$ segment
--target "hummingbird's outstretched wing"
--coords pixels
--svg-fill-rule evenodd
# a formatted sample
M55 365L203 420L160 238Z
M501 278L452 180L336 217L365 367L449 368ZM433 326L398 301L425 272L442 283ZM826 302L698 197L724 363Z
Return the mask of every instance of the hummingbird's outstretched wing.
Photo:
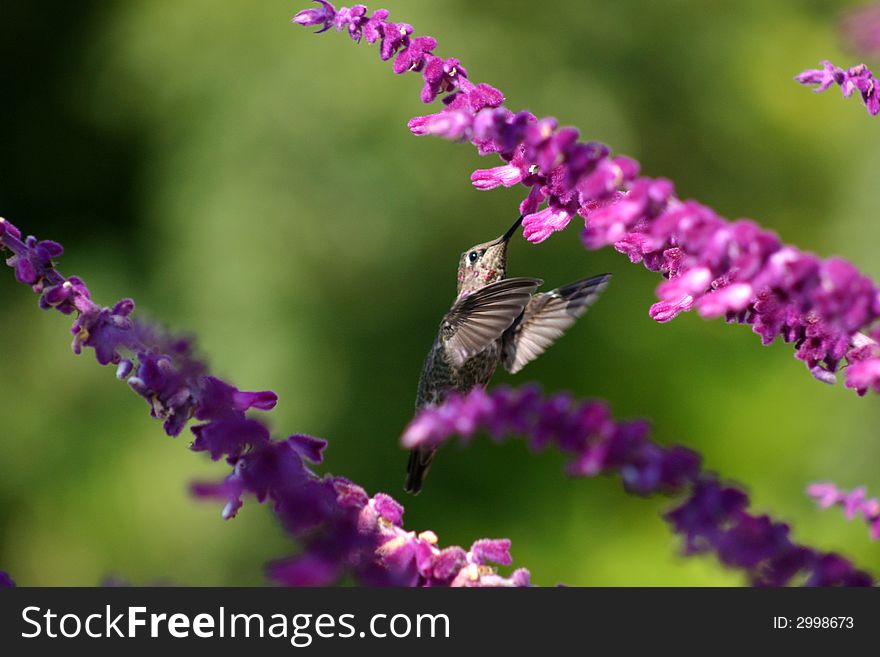
M503 334L523 312L534 292L542 283L541 279L527 278L507 278L488 285L457 301L443 319L440 329L440 335L447 353L456 367L461 367L468 359L484 350L488 346L500 338Z
M516 373L542 353L572 325L588 308L605 288L611 278L611 274L602 274L570 284L548 292L534 295L521 316L504 334L503 342L502 361L505 368L512 373Z

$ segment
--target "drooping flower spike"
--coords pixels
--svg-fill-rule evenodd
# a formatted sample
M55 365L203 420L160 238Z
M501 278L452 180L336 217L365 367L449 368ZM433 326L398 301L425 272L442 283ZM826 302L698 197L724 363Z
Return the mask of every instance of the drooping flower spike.
M544 397L535 386L514 390L503 388L488 392L478 388L465 395L453 395L442 406L422 410L403 433L402 443L405 448L439 445L458 435L465 443L481 432L496 440L509 436L525 437L533 451L553 447L570 456L567 472L574 477L617 475L628 492L638 495L660 494L678 499L677 505L663 516L684 541L684 554L714 553L725 566L743 571L753 586L783 586L795 583L810 585L872 585L872 578L835 553L826 553L793 542L788 525L748 511L748 496L736 487L721 483L715 475L702 469L700 455L682 446L663 446L652 440L647 422L618 422L612 417L606 404L598 401L576 402L566 394Z
M843 508L846 519L851 520L860 515L869 527L871 540L880 540L880 500L875 497L867 497L866 487L859 487L849 492L839 489L834 483L812 483L807 489L808 495L814 499L821 509L826 509L832 506L838 506Z
M422 100L430 103L438 92L443 93L444 110L409 120L412 133L472 142L482 156L495 152L505 164L475 171L471 177L474 186L482 190L523 185L530 189L520 206L525 238L537 243L566 228L576 216L584 221L583 243L589 250L610 246L668 279L657 288L659 301L650 308L650 317L663 323L694 307L705 318L724 316L728 322L748 323L767 345L779 337L795 345L797 356L818 380L833 384L844 360L847 364L845 383L860 394L880 390L880 328L874 328L880 314L880 287L843 258L823 259L783 243L776 234L749 220L727 221L710 208L695 201L678 199L671 181L640 176L636 160L611 154L606 145L580 141L577 129L558 126L555 120L506 109L502 92L485 83L474 84L456 59L444 60L433 53L437 42L431 37L413 37L412 25L387 22L388 12L380 9L367 19L366 9L359 4L356 19L350 11L321 1L322 11L307 10L296 15L294 22L307 25L323 24L329 11L338 31L350 25L349 34L357 42L363 22L369 22L383 60L396 54L394 73L413 72L420 74L432 93L422 93ZM825 69L801 74L799 81L819 83L821 89L839 83L847 96L857 89L873 113L880 93L872 74L863 66L844 71L829 64ZM436 71L447 71L438 87Z
M341 477L316 475L308 465L322 462L326 441L297 433L283 440L273 440L267 424L247 413L252 410L270 411L278 401L273 391L246 392L209 374L206 365L195 357L191 340L177 337L134 319L134 301L125 298L111 307L97 306L81 278L61 276L53 261L64 252L60 244L30 237L22 241L19 229L0 218L0 252L7 249L13 254L6 261L15 270L16 278L40 295L40 308L75 315L73 349L78 355L85 348L92 348L100 365L116 365L116 375L149 403L151 415L163 421L166 434L177 437L193 418L191 450L208 453L213 460L226 459L233 471L223 482L193 485L196 496L221 499L224 503L223 518L234 518L247 494L271 503L281 524L302 547L298 556L270 563L266 569L271 580L286 585L329 585L351 573L362 583L433 586L529 586L529 572L523 568L503 577L492 564L511 565L509 540L480 539L468 550L458 547L441 548L434 532L414 532L403 529L403 507L391 497L380 492L371 497L361 487Z

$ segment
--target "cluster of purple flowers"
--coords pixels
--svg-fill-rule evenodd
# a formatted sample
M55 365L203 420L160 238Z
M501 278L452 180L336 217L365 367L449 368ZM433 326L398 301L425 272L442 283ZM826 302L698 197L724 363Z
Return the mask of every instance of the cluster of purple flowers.
M849 492L839 489L834 483L821 483L811 484L807 489L808 495L815 499L820 508L826 509L832 506L839 506L843 508L845 516L848 520L854 519L857 515L861 515L864 521L868 524L871 538L875 540L880 540L880 500L875 497L867 498L867 490L862 486Z
M382 492L371 497L359 486L341 477L315 475L306 463L321 463L325 440L295 434L284 440L273 440L265 423L248 415L250 409L269 411L278 401L273 391L245 392L207 373L206 365L194 356L192 342L157 330L133 319L134 303L127 298L108 308L95 304L84 282L76 277L64 278L52 262L64 252L60 244L29 237L23 241L18 228L0 217L0 251L7 249L13 254L7 260L19 280L40 295L40 307L76 315L72 328L74 352L80 354L84 346L92 348L100 365L116 365L117 376L149 403L152 416L163 421L166 434L176 437L194 417L192 450L209 454L214 461L224 457L233 471L223 482L193 485L195 495L225 500L223 518L234 518L247 492L262 502L270 500L281 523L303 548L297 556L268 564L269 577L285 585L327 585L351 573L362 583L431 586L528 586L530 573L522 568L508 577L501 576L491 564L510 565L509 540L478 539L467 551L459 547L440 548L434 532L415 533L402 528L403 506Z
M880 84L871 71L865 64L859 64L846 70L836 66L831 62L826 60L821 63L823 68L806 70L795 77L795 80L802 84L809 85L817 85L814 91L820 93L835 85L839 86L844 97L850 97L854 92L858 91L868 111L872 116L880 113Z
M779 337L796 345L796 354L819 380L832 384L843 360L847 360L846 385L864 395L870 388L880 393L880 328L870 329L880 317L880 288L853 265L839 258L823 259L782 243L777 235L748 220L726 221L705 204L677 198L671 181L640 176L638 163L630 158L612 155L607 147L597 142L580 142L577 129L558 126L554 118L539 119L527 111L515 113L503 106L504 94L487 84L474 84L456 59L443 60L432 53L437 42L429 37L413 37L411 25L387 22L388 12L382 9L369 16L363 5L337 10L328 2L319 0L321 7L300 12L292 21L300 24L347 29L353 40L379 41L382 60L396 55L394 72L420 72L426 85L421 99L428 103L445 90L443 111L412 119L408 125L414 134L470 141L482 155L497 153L506 164L472 173L473 186L483 190L522 184L530 189L520 206L525 238L538 243L566 227L575 215L584 219L583 244L591 250L609 245L667 278L658 288L659 301L650 308L650 316L661 323L695 307L703 317L725 317L729 322L748 323L767 345ZM847 94L858 88L872 109L880 93L870 72L862 66L845 71L832 67L823 72L822 89L837 81ZM798 79L809 81L814 72L807 72Z
M11 588L15 587L15 583L9 575L5 571L0 571L0 588Z
M401 439L407 449L421 445L438 446L456 434L466 441L481 431L498 440L510 435L524 436L533 450L552 446L571 456L567 469L570 475L589 477L604 474L618 474L628 492L639 495L662 494L683 499L664 516L676 533L684 538L684 554L714 553L724 565L744 571L754 586L783 586L796 583L812 586L872 586L872 578L835 553L826 553L792 542L787 524L776 522L768 516L748 513L748 495L735 487L723 484L715 475L702 469L699 455L683 446L663 446L650 439L647 422L616 422L605 403L597 401L575 402L566 393L545 398L534 386L515 390L501 388L489 393L477 388L466 395L454 395L439 407L423 410L406 429Z

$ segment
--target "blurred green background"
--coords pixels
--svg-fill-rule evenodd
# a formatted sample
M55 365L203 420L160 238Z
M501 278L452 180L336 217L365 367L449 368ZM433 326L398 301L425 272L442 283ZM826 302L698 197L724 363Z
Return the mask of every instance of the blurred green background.
M567 480L559 454L530 455L522 442L444 449L421 497L403 499L404 456L396 440L411 416L419 370L440 318L453 298L457 256L467 246L496 236L513 220L523 189L477 192L468 184L471 169L498 165L496 158L479 159L472 147L409 135L406 120L435 110L418 103L419 78L394 76L373 45L355 45L341 34L314 35L287 22L305 3L281 1L129 0L122 2L3 2L0 18L0 144L0 212L27 232L65 244L61 271L82 276L101 303L132 295L140 314L197 334L214 371L245 389L275 389L281 400L270 419L277 433L307 432L331 440L323 468L404 500L408 528L435 530L445 545L504 535L512 539L514 560L543 585L740 585L744 581L709 558L685 559L660 515L669 502L625 495L616 479ZM681 195L708 202L727 217L753 217L802 248L845 257L880 278L877 173L880 168L879 128L856 99L842 100L837 89L816 97L791 77L827 57L844 66L856 62L834 26L846 2L524 2L456 2L383 2L393 16L439 39L438 55L460 57L473 79L501 87L510 107L556 117L642 162L646 174L673 178ZM262 563L293 550L267 509L249 501L235 521L222 522L219 506L189 498L189 481L225 476L226 467L187 450L189 438L167 439L142 401L87 355L70 354L67 317L38 311L35 297L7 271L0 278L0 563L21 585L93 585L112 574L137 584L165 581L196 585L262 584ZM663 442L679 441L702 452L709 467L748 487L756 509L792 523L794 539L843 553L880 574L880 551L860 522L817 510L803 492L807 483L826 479L880 493L877 400L815 382L787 344L764 348L749 329L687 315L660 326L647 317L659 278L612 251L585 252L575 225L537 247L517 239L511 249L511 274L541 276L552 286L608 270L615 282L589 315L550 351L515 378L499 372L494 383L538 381L548 390L608 398L618 418L648 416Z

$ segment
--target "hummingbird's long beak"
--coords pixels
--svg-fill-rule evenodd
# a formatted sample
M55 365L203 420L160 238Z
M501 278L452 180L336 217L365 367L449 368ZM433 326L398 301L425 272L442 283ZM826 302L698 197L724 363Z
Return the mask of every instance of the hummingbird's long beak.
M523 215L520 215L511 227L499 238L498 243L507 243L515 233L519 227L523 220Z

